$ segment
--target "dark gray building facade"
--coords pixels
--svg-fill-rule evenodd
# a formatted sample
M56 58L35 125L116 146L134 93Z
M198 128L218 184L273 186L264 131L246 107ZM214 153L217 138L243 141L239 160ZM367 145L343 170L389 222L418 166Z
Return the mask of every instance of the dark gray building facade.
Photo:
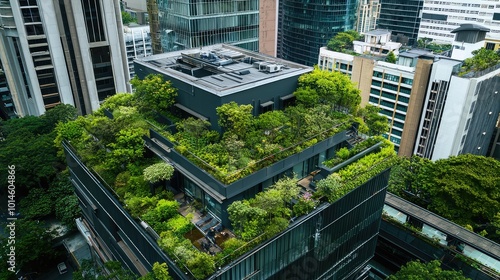
M393 41L397 41L409 46L415 45L417 41L418 33L423 5L424 0L381 0L381 8L377 28L392 30L392 36L395 37Z

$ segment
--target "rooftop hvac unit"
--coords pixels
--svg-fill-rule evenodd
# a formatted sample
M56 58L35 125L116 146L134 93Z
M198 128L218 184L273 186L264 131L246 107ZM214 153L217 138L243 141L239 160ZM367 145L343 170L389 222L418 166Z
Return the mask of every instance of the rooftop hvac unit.
M278 72L281 71L282 65L272 64L271 65L267 65L266 67L266 71L270 73Z

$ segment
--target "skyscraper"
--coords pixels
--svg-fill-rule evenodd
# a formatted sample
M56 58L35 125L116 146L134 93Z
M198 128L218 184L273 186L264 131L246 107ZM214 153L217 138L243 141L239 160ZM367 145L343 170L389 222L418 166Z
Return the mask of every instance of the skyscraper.
M116 42L123 42L123 34L120 19L120 9L117 1L84 0L78 1L61 0L53 1L21 0L17 1L0 1L0 59L3 63L6 80L18 115L41 115L47 110L61 103L75 105L82 114L88 113L98 108L100 101L116 92L126 92L126 87L124 45Z
M415 44L418 36L418 32L420 21L420 15L423 5L424 0L381 0L381 6L380 15L378 23L378 28L391 30L393 35L397 41L410 46Z
M422 12L422 17L420 25L418 37L421 38L423 37L430 38L438 42L447 43L452 43L455 35L450 32L457 28L462 24L472 23L481 25L491 30L485 37L492 40L489 46L487 41L485 46L491 49L498 48L500 40L500 0L477 0L473 1L467 0L460 0L454 1L447 0L445 1L425 1Z
M131 80L135 75L134 65L133 61L134 59L152 55L153 54L151 41L150 30L150 26L144 25L129 24L129 26L124 27L124 38L126 50L126 54L128 63L128 73Z
M356 31L362 34L372 30L376 29L381 7L380 0L362 0L359 4L357 12Z
M281 0L279 4L278 41L278 57L299 63L311 66L317 62L320 47L325 46L327 42L339 32L354 29L356 21L356 14L358 1L354 0L344 0L340 1L328 0Z
M162 51L167 52L178 50L194 48L215 44L222 43L230 44L250 50L258 51L259 45L259 0L237 1L207 1L203 2L195 0L171 0L169 1L151 1L156 2L158 14L158 28L157 32L160 39ZM150 15L151 18L155 15ZM149 5L156 5L152 3Z

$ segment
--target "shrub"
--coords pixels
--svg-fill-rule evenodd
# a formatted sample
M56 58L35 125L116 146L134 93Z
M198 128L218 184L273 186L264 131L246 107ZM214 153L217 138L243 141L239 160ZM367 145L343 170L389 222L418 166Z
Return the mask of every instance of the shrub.
M169 180L173 174L174 170L173 166L165 162L161 162L152 165L144 169L143 175L145 180L151 183L155 183L164 180Z
M293 211L295 216L301 216L307 214L311 211L313 210L316 205L315 201L309 198L300 198L298 202L293 206Z
M186 233L193 229L194 225L190 222L190 219L183 216L179 214L171 218L166 222L166 226L175 234L179 236L183 236Z

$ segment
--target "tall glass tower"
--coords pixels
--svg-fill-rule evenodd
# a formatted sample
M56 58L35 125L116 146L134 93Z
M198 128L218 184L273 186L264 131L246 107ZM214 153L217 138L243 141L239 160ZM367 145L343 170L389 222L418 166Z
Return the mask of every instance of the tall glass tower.
M418 35L422 9L424 0L381 0L381 9L378 24L378 28L391 30L393 36L397 37L395 41L400 42L404 45L412 46L415 45Z
M179 0L170 0L168 1L157 1L158 5L159 31L162 50L166 52L199 47L221 43L226 43L254 51L258 51L259 45L259 0L233 1Z
M278 57L295 62L311 66L317 63L320 48L326 45L329 40L339 32L350 30L355 28L358 0L280 0L279 5L278 40Z

